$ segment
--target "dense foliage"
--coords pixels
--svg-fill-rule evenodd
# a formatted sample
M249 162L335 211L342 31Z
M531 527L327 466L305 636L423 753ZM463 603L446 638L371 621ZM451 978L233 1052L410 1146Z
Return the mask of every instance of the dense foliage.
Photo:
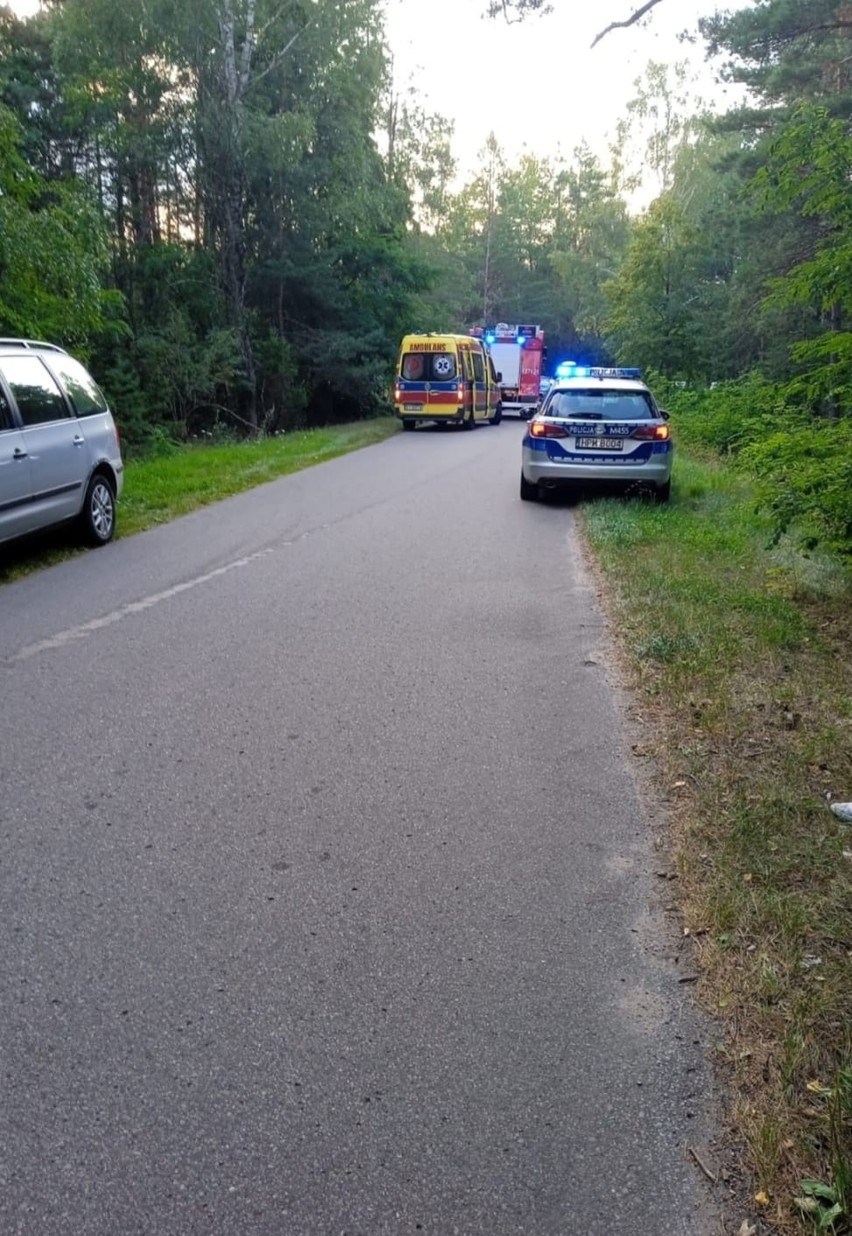
M699 391L706 423L728 426L717 444L755 470L780 529L807 523L807 535L848 549L852 487L847 483L852 335L847 329L852 269L852 53L848 6L833 0L766 0L702 23L708 47L726 57L728 77L749 87L748 106L711 119L691 99L687 66L649 65L606 158L583 145L569 157L509 159L492 135L473 175L459 185L452 153L452 125L394 87L379 0L193 0L178 6L163 0L46 0L42 13L24 22L0 6L0 332L52 338L87 356L115 404L129 448L224 427L255 433L369 415L384 407L398 338L406 329L465 329L485 321L537 321L547 329L550 365L563 357L638 364ZM500 4L494 10L533 20L540 3Z

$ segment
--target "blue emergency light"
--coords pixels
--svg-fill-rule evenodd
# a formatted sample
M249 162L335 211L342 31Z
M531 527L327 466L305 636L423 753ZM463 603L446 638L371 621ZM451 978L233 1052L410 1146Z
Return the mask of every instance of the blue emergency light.
M486 332L485 337L485 342L489 345L494 344L496 340L496 335L492 332Z

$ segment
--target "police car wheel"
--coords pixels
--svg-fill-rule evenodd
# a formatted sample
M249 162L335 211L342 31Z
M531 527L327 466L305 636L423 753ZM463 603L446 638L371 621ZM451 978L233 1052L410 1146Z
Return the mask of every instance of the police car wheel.
M671 492L671 480L667 480L663 485L656 487L654 498L657 503L665 503L669 501Z
M531 483L527 481L522 472L520 479L520 498L524 501L537 501L539 496L539 492L537 484Z

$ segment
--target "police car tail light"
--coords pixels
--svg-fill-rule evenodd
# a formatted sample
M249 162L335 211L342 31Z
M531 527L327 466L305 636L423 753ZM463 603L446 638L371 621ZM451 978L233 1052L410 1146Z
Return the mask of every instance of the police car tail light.
M567 430L561 426L543 421L533 420L530 424L530 436L538 438L564 438L569 436Z
M640 426L632 432L631 437L635 439L646 440L655 440L660 441L669 439L670 435L670 427L666 424L656 425Z

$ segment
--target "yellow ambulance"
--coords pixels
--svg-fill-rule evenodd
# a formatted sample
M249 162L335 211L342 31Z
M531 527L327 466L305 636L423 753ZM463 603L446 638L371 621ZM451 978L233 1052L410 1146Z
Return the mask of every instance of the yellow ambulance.
M394 391L395 412L401 421L404 430L413 430L418 422L452 423L470 430L483 421L497 426L502 418L499 379L484 341L473 336L449 334L411 334L403 338L399 354Z

